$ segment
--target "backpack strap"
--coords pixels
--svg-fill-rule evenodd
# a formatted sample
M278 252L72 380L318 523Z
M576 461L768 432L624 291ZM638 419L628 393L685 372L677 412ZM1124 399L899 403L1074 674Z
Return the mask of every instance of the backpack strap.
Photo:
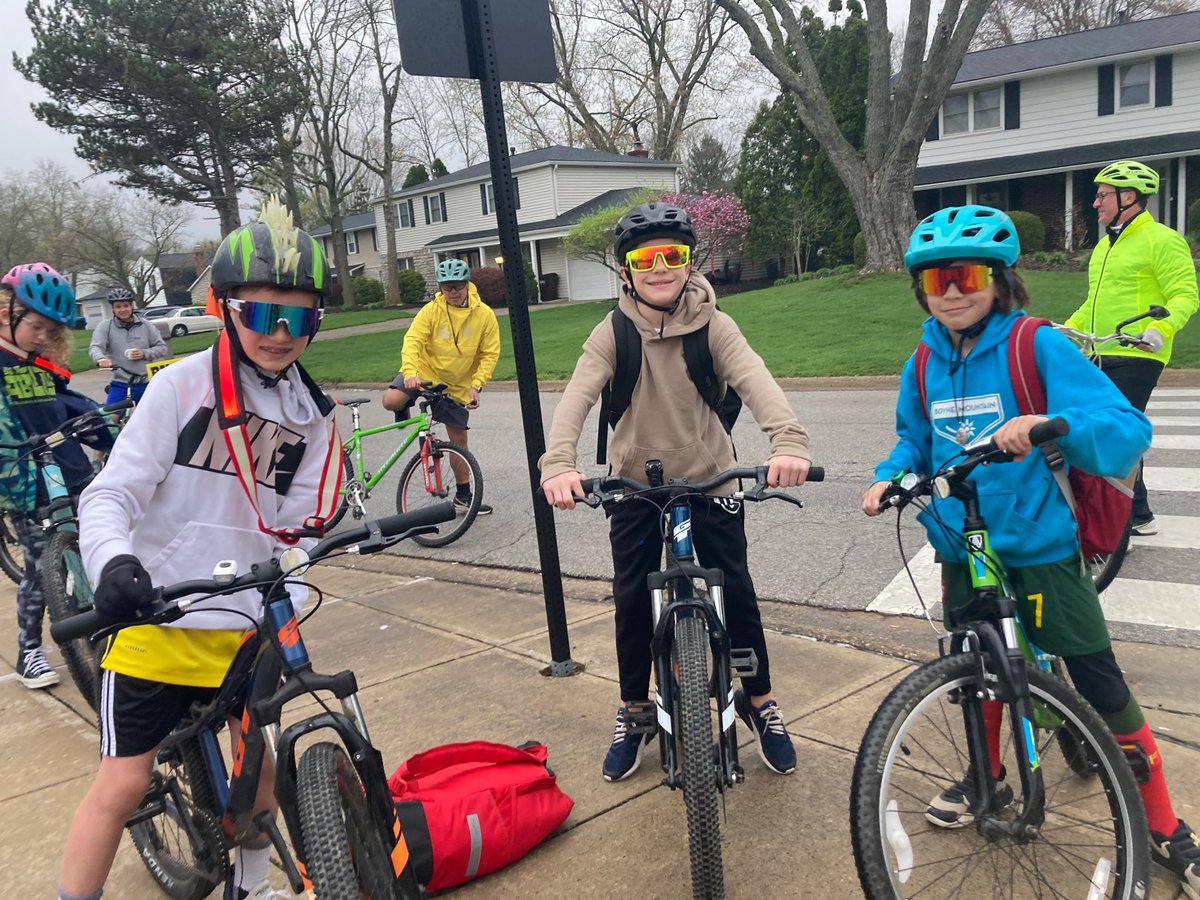
M641 337L632 321L620 310L619 306L614 306L611 314L615 343L615 362L613 379L602 389L597 438L597 464L604 464L606 460L607 437L609 428L614 428L630 404L634 386L639 379L642 359L641 346Z
M716 376L709 341L709 326L706 322L700 329L683 335L683 354L689 376L701 397L708 406L719 413L720 402L723 394L722 387Z
M1052 324L1046 319L1027 316L1019 316L1013 326L1008 341L1008 368L1020 415L1045 415L1047 411L1047 400L1043 384L1037 367L1034 343L1038 328Z
M922 341L917 345L914 355L914 372L922 410L927 420L930 418L925 381L926 371L931 352L930 347Z

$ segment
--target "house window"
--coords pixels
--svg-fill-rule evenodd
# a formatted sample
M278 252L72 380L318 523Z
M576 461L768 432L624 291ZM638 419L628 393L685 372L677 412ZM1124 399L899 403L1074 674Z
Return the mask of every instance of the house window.
M1119 66L1118 71L1118 91L1119 107L1124 108L1149 105L1151 101L1151 66L1148 60Z
M425 198L427 203L429 224L438 224L446 221L444 201L444 195L439 193Z
M484 216L495 213L495 200L494 185L491 181L480 185L482 212ZM514 196L514 208L519 210L521 206L518 181L514 176L513 180Z
M397 270L410 270L414 268L414 261L413 257L401 257L397 259Z
M948 96L943 103L942 114L942 133L947 135L994 129L1002 127L1001 105L1002 101L1002 88L991 88L978 91Z
M358 253L358 242L356 232L345 232L346 245L348 254L354 255Z
M374 252L378 252L378 238L376 229L372 228L370 232L371 237L372 241L372 249Z
M415 222L413 214L413 208L411 200L398 201L395 205L395 220L398 228L410 228L415 227Z

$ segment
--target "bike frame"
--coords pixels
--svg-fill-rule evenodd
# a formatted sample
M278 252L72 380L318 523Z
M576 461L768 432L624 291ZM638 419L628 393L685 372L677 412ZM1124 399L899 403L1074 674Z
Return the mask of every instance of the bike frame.
M356 478L368 493L383 479L392 467L418 438L432 430L432 417L426 410L402 421L366 429L359 428L360 415L356 406L352 410L353 422L353 430L350 437L343 443L344 450L351 454ZM384 462L376 472L372 474L365 471L362 447L364 439L380 434L406 428L411 429L404 439ZM423 443L421 452L428 454Z

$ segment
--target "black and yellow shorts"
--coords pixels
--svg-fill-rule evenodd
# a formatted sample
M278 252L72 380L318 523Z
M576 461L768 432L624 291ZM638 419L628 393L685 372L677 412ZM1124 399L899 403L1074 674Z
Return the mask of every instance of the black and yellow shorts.
M1090 572L1082 575L1079 555L1055 563L1007 569L1008 577L1017 601L1018 614L1027 637L1042 650L1063 657L1081 656L1100 652L1110 648L1111 641L1101 605ZM949 611L969 602L973 593L967 564L942 562L944 624L949 628Z

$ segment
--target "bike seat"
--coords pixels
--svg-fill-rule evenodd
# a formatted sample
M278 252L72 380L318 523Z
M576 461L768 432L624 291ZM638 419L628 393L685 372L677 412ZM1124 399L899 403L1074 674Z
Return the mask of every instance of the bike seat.
M371 402L370 398L363 398L359 399L344 399L338 400L338 403L344 406L354 408Z

